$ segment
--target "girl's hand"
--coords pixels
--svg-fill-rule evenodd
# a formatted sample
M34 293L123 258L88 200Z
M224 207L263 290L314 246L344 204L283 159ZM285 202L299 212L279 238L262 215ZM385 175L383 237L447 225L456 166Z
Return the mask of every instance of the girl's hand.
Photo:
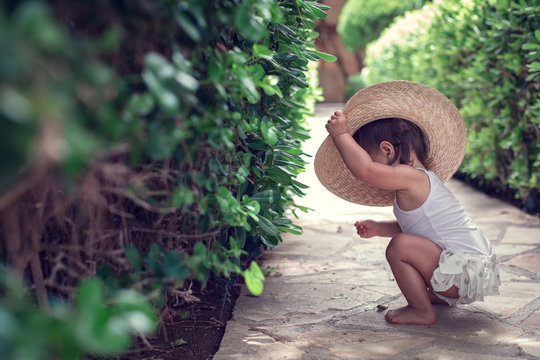
M358 235L363 238L369 238L375 236L380 236L380 233L378 228L378 224L376 221L370 220L367 220L363 221L356 221L355 226L357 230Z
M348 132L347 121L346 117L343 112L338 110L333 114L327 122L326 126L325 126L328 132L332 138L334 138L342 134L346 134Z

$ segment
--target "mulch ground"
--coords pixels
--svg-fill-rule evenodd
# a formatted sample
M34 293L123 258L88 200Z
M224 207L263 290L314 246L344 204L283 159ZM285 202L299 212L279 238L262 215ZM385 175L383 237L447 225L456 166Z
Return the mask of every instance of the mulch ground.
M117 360L138 359L155 360L159 359L170 360L207 360L212 359L218 349L225 330L226 324L231 318L235 302L239 295L242 284L235 284L227 283L226 280L211 279L205 289L193 288L193 295L201 300L198 302L194 302L171 308L171 314L162 320L163 324L154 336L147 338L147 342L139 339L133 348Z

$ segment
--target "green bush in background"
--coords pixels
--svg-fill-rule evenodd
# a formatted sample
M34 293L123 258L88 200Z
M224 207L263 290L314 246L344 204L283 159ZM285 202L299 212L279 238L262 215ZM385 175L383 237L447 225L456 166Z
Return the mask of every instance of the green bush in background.
M308 66L311 61L336 59L315 50L315 20L326 15L326 7L312 1L236 0L87 1L62 6L63 2L31 1L6 1L0 7L0 149L2 153L0 191L0 267L14 267L19 273L5 272L8 279L27 273L34 292L24 297L20 285L0 282L0 357L8 359L77 358L88 352L104 355L118 354L129 346L129 334L142 334L154 328L156 319L147 309L151 302L154 311L166 305L168 291L188 298L187 284L196 280L204 285L212 274L219 276L243 275L251 292L256 295L262 292L264 276L253 260L262 249L279 245L282 231L300 235L301 230L285 213L308 210L294 203L293 196L302 196L306 187L295 179L304 169L302 142L310 137L304 125L317 91L309 85ZM75 304L59 305L76 294ZM45 313L32 307L37 298ZM80 284L83 275L92 277Z
M337 30L341 36L344 43L350 50L356 50L364 47L369 43L378 38L381 32L392 22L395 17L402 15L409 10L416 9L422 6L424 2L423 0L387 0L383 1L377 0L348 0L341 11Z
M460 171L489 188L504 192L510 190L520 199L525 210L538 212L540 208L539 190L540 164L540 100L539 95L540 82L540 4L536 2L499 0L479 1L447 1L429 5L398 20L375 42L368 47L362 78L367 85L386 80L397 79L413 80L432 86L447 95L460 109L468 129L468 149Z
M351 98L354 94L362 89L366 86L364 82L364 80L361 73L360 73L349 76L347 79L347 83L345 93L345 101L346 101Z

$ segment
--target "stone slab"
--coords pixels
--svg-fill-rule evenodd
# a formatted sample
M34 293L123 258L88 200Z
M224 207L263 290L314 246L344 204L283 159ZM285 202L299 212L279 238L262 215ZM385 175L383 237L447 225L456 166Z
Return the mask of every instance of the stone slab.
M275 257L282 254L287 256L296 255L307 255L315 257L327 257L335 253L353 241L353 237L335 233L333 232L323 233L308 229L304 229L304 232L301 236L288 234L283 236L283 241L288 243L287 248L279 245L274 249L264 254L263 258L271 256Z
M433 346L433 347L425 350L420 353L415 355L414 359L423 360L433 360L433 359L450 360L505 360L517 357L519 358L520 353L519 348L487 349L486 352L498 352L499 354L480 353L480 351L477 346L472 348L467 352L460 349L451 349Z
M266 281L263 298L250 296L247 291L242 291L237 301L234 316L237 320L241 318L256 322L268 323L273 322L288 324L309 322L311 317L320 320L342 311L352 309L379 297L381 295L371 290L347 285L332 283L321 283L317 284L301 283L288 284L281 281Z
M530 342L525 342L520 344L520 347L528 354L537 358L540 358L540 341L534 341Z
M537 310L526 318L522 323L522 325L528 326L534 328L538 330L540 330L540 310Z
M500 290L500 295L496 296L490 296L485 298L486 302L478 302L465 306L469 306L474 308L503 318L507 318L520 309L537 298L540 293L540 283L528 282L508 282L506 276L503 272L501 275L502 283Z
M515 327L493 317L488 312L480 312L473 308L462 306L451 308L447 306L440 305L434 307L437 315L437 321L431 325L420 325L408 326L389 324L384 321L384 312L380 312L375 310L362 312L337 322L338 325L351 328L371 328L386 332L397 331L405 331L409 334L418 334L418 336L436 336L440 338L445 338L454 341L460 341L465 343L481 345L495 345L501 343L507 342L522 335L523 331ZM401 298L388 304L390 309L398 308L407 304L402 297Z
M532 250L537 247L534 245L527 245L511 244L501 243L499 244L494 244L493 248L497 256L497 260L501 260L505 257L524 253Z
M531 245L540 246L540 227L532 227L512 226L508 226L502 242L508 244L524 244Z
M309 346L315 346L325 348L333 355L340 359L382 359L390 357L412 348L431 342L432 338L405 334L391 333L381 333L374 331L339 329L328 327L321 330L316 330L304 333L299 337L299 341L305 342Z
M294 344L289 344L285 341L279 341L270 336L247 325L234 321L227 322L227 330L222 340L220 348L213 358L215 360L242 360L251 359L264 360L295 359L301 359L305 353L302 349Z
M527 253L529 254L524 254L513 258L505 263L507 265L518 267L526 270L532 273L540 274L540 254L536 253Z

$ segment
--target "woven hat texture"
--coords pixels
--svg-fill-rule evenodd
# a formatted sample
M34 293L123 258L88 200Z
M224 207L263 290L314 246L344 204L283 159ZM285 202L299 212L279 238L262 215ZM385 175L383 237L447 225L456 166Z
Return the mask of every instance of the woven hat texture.
M411 121L420 127L425 133L429 140L430 151L429 156L432 160L432 166L429 170L433 171L444 183L452 176L461 164L465 153L467 136L463 120L458 110L448 98L438 91L428 86L414 82L398 80L376 84L361 90L348 100L344 106L343 111L348 120L348 132L352 135L363 125L376 120L396 117ZM392 205L394 198L394 192L379 189L366 184L355 178L344 163L332 139L329 135L321 145L316 155L314 164L316 174L319 180L330 192L350 202L372 206L385 206Z

